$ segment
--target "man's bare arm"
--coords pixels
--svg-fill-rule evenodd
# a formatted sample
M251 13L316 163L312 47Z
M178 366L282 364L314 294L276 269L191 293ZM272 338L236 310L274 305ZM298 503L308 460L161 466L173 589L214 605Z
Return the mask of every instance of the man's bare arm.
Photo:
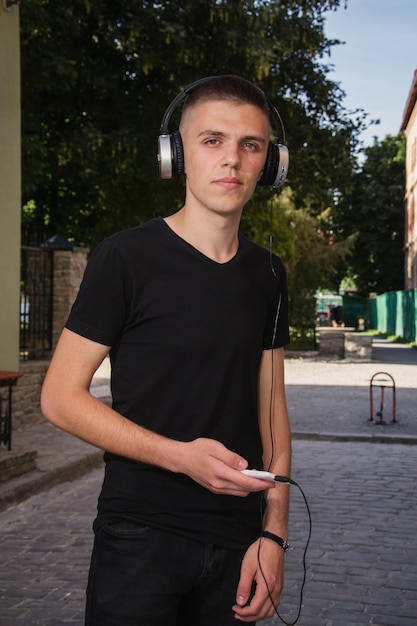
M190 442L183 442L170 439L133 423L93 396L89 390L93 375L109 351L109 347L94 342L64 328L44 382L41 397L41 407L46 418L56 426L100 448L133 460L156 465L170 471L183 473L213 492L245 497L249 492L265 489L263 481L246 477L239 471L247 467L247 461L216 440L200 438Z
M289 477L291 469L291 436L285 396L284 379L284 359L283 348L264 352L261 363L259 377L259 424L263 446L264 468L273 473ZM268 538L263 538L255 542L247 551L242 564L240 581L237 590L236 603L233 609L237 620L244 622L259 621L273 615L274 609L271 600L278 606L284 582L284 550L274 541ZM265 493L267 508L262 528L286 540L288 539L289 485L276 483L274 488ZM248 605L253 580L256 582L256 592Z

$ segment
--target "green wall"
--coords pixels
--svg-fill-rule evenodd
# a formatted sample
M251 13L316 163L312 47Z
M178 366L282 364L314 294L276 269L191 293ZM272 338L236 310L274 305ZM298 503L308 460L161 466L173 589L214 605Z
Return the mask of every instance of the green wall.
M401 337L408 342L417 342L417 290L408 290L404 291L388 292L369 299L353 296L343 296L343 319L346 326L358 327L358 318L363 316L366 320L366 330L373 329L387 334Z
M19 293L20 271L20 231L21 197L20 133L20 59L19 36L19 17L18 6L12 6L8 11L4 9L3 2L0 2L0 370L19 370Z
M417 342L417 290L408 290L404 291L388 292L368 301L368 312L369 328L375 329L388 334L399 336L410 342Z

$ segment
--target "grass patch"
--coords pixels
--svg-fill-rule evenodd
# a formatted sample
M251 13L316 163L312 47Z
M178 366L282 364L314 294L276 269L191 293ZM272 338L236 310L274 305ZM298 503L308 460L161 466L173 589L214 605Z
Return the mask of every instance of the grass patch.
M392 343L407 345L417 350L417 342L409 342L404 338L400 336L396 335L392 335L376 330L370 330L365 333L371 335L374 337L384 339Z

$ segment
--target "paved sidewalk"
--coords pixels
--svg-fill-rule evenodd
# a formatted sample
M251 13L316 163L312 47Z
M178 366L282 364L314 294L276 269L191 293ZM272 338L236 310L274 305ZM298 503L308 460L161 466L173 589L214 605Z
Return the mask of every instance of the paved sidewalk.
M376 340L372 362L362 363L286 356L287 394L294 439L293 477L302 487L310 504L313 523L312 539L307 555L307 581L299 626L415 626L417 618L416 518L415 471L417 460L417 365L417 350ZM85 588L92 541L92 525L103 472L101 458L102 452L43 422L14 433L14 448L38 450L37 470L0 486L0 514L2 567L0 573L0 622L2 626L21 624L52 626L83 623ZM289 623L295 619L298 608L303 552L308 530L308 520L303 499L296 487L291 487L290 540L292 547L286 557L286 584L279 612ZM391 397L388 389L385 394L384 425L369 421L370 378L379 370L389 373L395 378L398 424L391 421ZM95 376L92 393L109 402L108 364L104 363ZM261 624L274 626L283 622L276 616Z
M415 626L417 613L417 536L415 530L417 503L415 495L415 470L417 463L417 446L374 444L363 442L336 442L296 440L294 444L293 477L302 486L310 505L313 524L312 540L307 555L307 580L299 626ZM0 622L2 626L59 626L65 624L82 626L85 601L85 590L93 537L92 527L103 470L97 469L74 481L58 485L0 514L0 547L2 558L0 573ZM308 530L308 520L303 500L296 488L291 487L290 537L292 547L286 556L286 581L279 613L291 624L297 615L302 574L302 558ZM277 616L258 625L265 626L282 624Z
M289 411L294 437L304 437L323 438L355 441L366 440L395 443L417 444L417 351L405 345L389 343L385 340L375 339L373 343L373 360L366 362L356 362L344 360L327 360L303 358L286 359L286 392ZM381 390L379 385L372 387L373 407L373 421L370 421L371 377L380 372L384 372L383 378L387 386L384 390L383 424L379 424L380 418L375 414L380 410ZM393 413L393 396L395 396L396 423L392 423ZM395 395L391 385L391 380L387 373L395 380Z
M404 345L392 344L383 340L374 340L373 360L369 362L350 362L346 360L324 360L317 357L286 357L286 392L294 439L334 440L358 442L365 441L411 444L417 444L417 351ZM13 453L8 453L3 447L0 451L1 456L31 450L37 450L37 470L0 484L0 511L23 501L28 497L67 480L74 480L102 463L102 452L43 421L38 424L13 432ZM396 409L397 423L392 423L392 389L386 389L383 415L384 425L378 425L379 417L370 422L370 378L380 370L389 373L394 378L396 387ZM97 372L93 380L92 393L106 402L110 402L109 366L107 360ZM375 411L379 410L380 388L373 388Z

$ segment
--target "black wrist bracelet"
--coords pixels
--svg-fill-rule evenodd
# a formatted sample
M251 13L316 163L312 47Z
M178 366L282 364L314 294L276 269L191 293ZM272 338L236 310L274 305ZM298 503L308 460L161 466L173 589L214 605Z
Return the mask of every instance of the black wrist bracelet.
M290 546L289 542L274 534L268 531L262 531L261 536L262 537L270 539L279 545L284 551L285 552L287 552Z

